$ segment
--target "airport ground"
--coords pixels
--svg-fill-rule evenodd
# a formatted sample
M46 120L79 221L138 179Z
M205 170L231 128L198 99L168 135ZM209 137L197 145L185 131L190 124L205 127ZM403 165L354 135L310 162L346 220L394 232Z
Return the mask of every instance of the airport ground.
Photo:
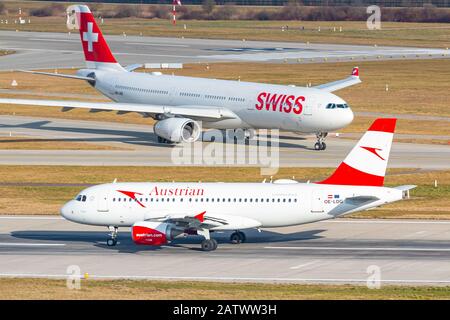
M71 199L81 190L89 185L110 182L117 178L121 181L163 181L170 182L174 180L181 181L226 182L256 182L269 177L261 177L259 168L225 167L128 167L124 171L124 167L90 166L0 166L0 192L4 195L0 199L0 214L31 215L58 215L61 204ZM389 173L386 179L386 185L391 186L407 184L415 184L419 186L411 192L411 199L384 206L376 209L355 214L350 217L357 218L391 218L450 219L450 205L448 200L450 196L450 171L432 171L413 169L389 169ZM302 181L320 181L332 172L333 168L281 168L277 175L272 178L294 178ZM434 180L438 180L438 187L434 186Z
M179 299L209 299L234 300L243 298L251 300L256 299L282 300L286 299L313 300L329 299L348 300L368 299L399 300L405 299L409 300L450 299L450 286L444 287L420 286L386 286L379 289L370 289L365 286L349 285L319 285L240 283L197 282L179 281L122 280L82 280L80 290L68 290L66 284L66 280L38 279L34 278L22 279L0 278L0 299L53 299L57 297L61 299L156 299L164 300Z
M141 36L200 38L297 42L373 45L386 45L445 48L450 46L449 25L444 23L421 23L383 22L381 30L372 31L367 29L366 21L288 21L218 20L179 20L177 26L172 26L170 19L146 19L132 17L128 18L106 18L101 26L104 33L120 35L124 33L128 36ZM10 19L10 24L0 24L0 30L55 32L67 32L66 25L66 19L64 15L45 17L23 17L26 19L31 18L31 23L22 25L11 23L11 19L18 18L17 12L19 7L25 10L46 6L46 3L20 2L15 1L5 3L11 13L9 17L4 15L0 19ZM102 4L103 9L114 8L118 5ZM247 10L248 8L242 6L239 10ZM342 28L342 32L338 31Z
M379 61L358 61L363 84L339 91L339 95L349 103L354 111L362 113L356 117L354 123L342 132L363 132L374 118L380 114L405 115L398 123L397 133L410 134L419 134L450 135L448 124L450 111L446 104L449 98L448 85L450 78L450 59L434 59L430 60ZM271 64L251 63L206 63L186 64L183 69L167 71L176 75L182 75L236 80L299 85L299 86L314 85L346 77L356 62L317 64L302 64L296 65L275 63ZM53 78L17 72L0 72L0 96L13 98L19 96L40 99L60 99L98 101L107 101L97 91L85 83L75 80ZM116 121L126 123L153 124L152 120L133 114L118 116L114 113L103 112L94 114L84 110L74 110L70 112L58 112L59 108L1 105L0 114L9 115L44 116L70 119ZM73 73L73 70L57 70L61 72ZM15 79L19 86L10 86Z
M166 152L149 141L152 121L134 114L119 116L111 112L91 113L81 110L62 113L57 108L0 106L0 157L42 165L17 165L5 164L0 166L0 216L0 250L5 263L0 264L2 276L27 278L0 278L0 297L9 299L32 298L219 298L305 299L309 298L374 299L449 299L448 257L450 206L449 128L448 85L450 78L449 60L440 55L441 59L403 59L390 61L387 54L379 62L359 56L358 61L339 62L322 59L261 64L251 61L244 63L213 63L203 56L200 63L185 64L183 70L171 70L174 74L298 85L317 84L346 77L355 64L360 65L363 84L339 92L357 114L354 123L343 131L340 138L330 137L329 149L319 157L306 147L311 143L311 136L304 140L288 135L283 139L283 157L291 159L290 166L281 168L275 178L294 178L301 181L320 179L328 175L374 118L380 116L395 116L399 117L396 143L386 181L387 185L417 184L409 200L333 221L253 234L249 243L238 246L228 245L226 236L219 235L220 248L210 256L198 251L198 239L184 239L160 250L138 247L131 242L128 229L120 233L121 246L111 249L104 245L105 229L76 225L57 217L61 205L86 186L118 179L122 181L259 181L263 179L258 168L238 167L171 167L134 164L125 168L118 155L128 161L150 155L139 151L150 149L153 155ZM111 34L146 35L172 37L238 38L243 47L253 47L250 39L378 45L384 44L444 48L449 46L448 24L384 24L382 32L367 32L363 22L323 22L288 23L290 32L281 32L281 22L189 21L185 32L182 24L170 29L164 20L106 19L102 29ZM0 72L0 97L105 101L103 97L83 82L43 77L14 72ZM59 38L53 44L62 46L52 53L33 48L17 51L18 62L26 62L32 54L51 57L82 55L70 50L72 42ZM66 290L64 278L68 263L78 264L90 275L79 291ZM65 17L33 18L32 30L65 32ZM383 287L378 290L369 290L364 286L369 265L379 265L383 271ZM116 165L98 164L83 165L79 160L91 152L98 159L110 154ZM188 46L165 39L151 49L172 45L172 51L194 50ZM217 40L218 54L238 46ZM242 283L263 281L270 278L296 284ZM181 280L199 275L199 268L203 277L194 282ZM145 280L105 280L140 276ZM44 166L40 161L51 162L57 159L62 163ZM269 42L257 44L261 48L274 46ZM333 27L343 26L343 33L332 31ZM114 45L130 45L115 38ZM158 51L160 59L170 52ZM148 279L171 279L175 281L152 281ZM53 43L39 38L35 43ZM32 279L44 275L54 279ZM227 283L208 282L219 281L222 275ZM75 158L75 164L66 162L68 158ZM15 79L19 86L10 86ZM138 57L118 55L129 59Z

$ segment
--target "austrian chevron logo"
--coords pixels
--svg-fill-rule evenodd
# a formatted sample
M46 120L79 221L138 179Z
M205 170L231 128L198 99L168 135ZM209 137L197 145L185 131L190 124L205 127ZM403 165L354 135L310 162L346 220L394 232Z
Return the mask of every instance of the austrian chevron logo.
M366 147L362 146L360 147L372 153L382 160L385 161L385 159L381 156L380 155L378 152L378 151L382 151L382 149L371 147Z
M145 208L145 206L137 199L136 195L142 195L142 193L132 192L132 191L116 190L119 192L127 196L136 202L142 207Z

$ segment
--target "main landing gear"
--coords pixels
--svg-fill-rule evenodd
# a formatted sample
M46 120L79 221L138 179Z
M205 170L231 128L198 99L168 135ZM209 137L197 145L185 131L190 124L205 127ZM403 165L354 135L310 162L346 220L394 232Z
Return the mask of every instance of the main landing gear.
M232 233L230 237L230 242L233 244L238 244L242 243L246 241L246 238L245 233L244 233L240 231L236 231Z
M201 247L202 251L213 251L217 249L218 245L217 241L215 239L211 239L209 230L207 229L197 230L197 234L200 235L204 236L205 238L201 243Z
M110 231L110 238L106 240L108 241L106 242L108 246L115 246L117 243L118 227L113 226L109 226L108 228Z
M314 149L317 150L324 150L326 149L326 145L324 141L324 140L328 133L326 132L318 132L317 134L316 132L317 141L314 146Z
M158 143L165 144L169 144L173 143L171 141L166 139L159 136L157 138Z
M202 241L201 246L202 251L212 251L217 249L218 245L217 241L214 239L206 239Z
M232 141L235 143L241 142L246 143L250 140L255 138L257 134L255 129L225 129L227 130L223 130L224 134L223 138L225 143L228 138L228 141Z

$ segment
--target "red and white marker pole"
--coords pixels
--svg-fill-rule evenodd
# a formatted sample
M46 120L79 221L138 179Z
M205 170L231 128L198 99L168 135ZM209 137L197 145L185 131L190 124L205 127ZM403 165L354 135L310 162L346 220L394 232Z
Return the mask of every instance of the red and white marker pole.
M177 5L181 5L181 1L179 0L173 0L172 7L172 24L175 25L176 25L176 7Z

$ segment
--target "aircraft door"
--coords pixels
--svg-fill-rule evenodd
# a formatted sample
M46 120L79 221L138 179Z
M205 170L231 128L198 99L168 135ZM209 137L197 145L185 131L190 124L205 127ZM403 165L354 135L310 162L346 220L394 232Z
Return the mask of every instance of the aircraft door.
M102 212L107 212L109 211L108 202L108 194L106 193L100 194L97 201L97 211Z
M322 192L318 190L317 191L313 191L311 199L311 212L315 213L313 212L319 213L324 212L324 206L323 208L324 202L324 197Z
M313 112L313 109L316 103L315 99L311 98L310 98L306 100L304 106L304 110L303 114L306 116L311 116Z

